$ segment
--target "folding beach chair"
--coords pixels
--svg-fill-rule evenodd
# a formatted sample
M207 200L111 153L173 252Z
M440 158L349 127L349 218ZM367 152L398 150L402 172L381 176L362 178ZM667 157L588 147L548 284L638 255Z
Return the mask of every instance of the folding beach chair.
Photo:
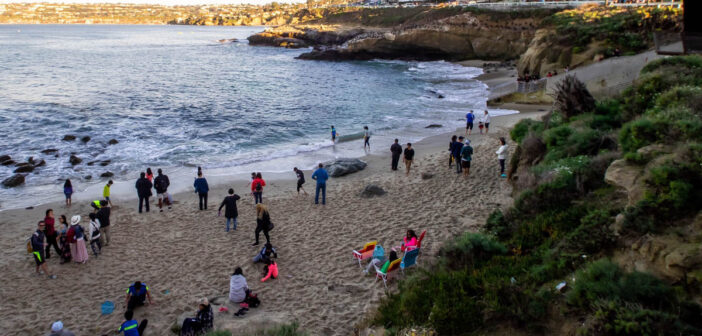
M362 249L357 250L353 250L353 259L356 260L361 268L363 267L361 263L361 261L366 259L372 257L374 249L377 244L377 241L371 241L373 242L366 243L363 247Z
M376 282L378 278L382 279L385 287L387 290L387 281L389 280L389 276L390 276L396 272L399 267L402 260L403 259L397 259L393 261L392 261L389 266L386 272L382 272L380 266L379 268L376 264L375 266L376 272Z
M405 252L403 256L402 260L400 264L400 268L404 275L404 269L408 268L416 264L420 249L419 248L409 251Z

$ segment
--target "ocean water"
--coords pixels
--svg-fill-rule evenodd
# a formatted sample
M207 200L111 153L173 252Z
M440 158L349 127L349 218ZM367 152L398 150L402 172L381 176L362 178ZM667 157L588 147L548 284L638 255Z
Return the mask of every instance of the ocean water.
M444 62L402 62L398 61L326 62L295 60L296 56L305 51L249 46L245 38L264 27L131 26L111 25L0 25L0 135L0 155L7 154L19 162L31 157L44 159L47 164L28 175L24 186L10 189L0 187L0 209L30 205L62 198L62 179L71 178L78 193L94 190L106 180L98 176L106 170L115 173L114 180L132 186L134 179L147 167L162 168L171 174L192 175L195 166L223 175L255 171L289 171L293 165L306 168L335 157L359 157L365 154L360 140L344 142L332 146L329 126L334 125L342 137L360 133L365 124L371 128L372 153L386 151L392 138L399 137L402 142L415 141L458 125L468 109L486 109L487 86L475 79L483 70ZM0 166L0 180L13 175L14 166ZM72 154L84 159L80 165L72 166L68 160ZM78 136L77 141L61 141L66 134ZM218 39L238 38L237 43L219 43ZM444 129L425 129L428 124L442 124ZM58 154L41 154L44 149L58 149ZM110 160L106 167L88 162ZM84 136L92 137L86 144L78 140ZM109 139L118 139L118 145L108 145ZM491 110L492 115L514 112Z

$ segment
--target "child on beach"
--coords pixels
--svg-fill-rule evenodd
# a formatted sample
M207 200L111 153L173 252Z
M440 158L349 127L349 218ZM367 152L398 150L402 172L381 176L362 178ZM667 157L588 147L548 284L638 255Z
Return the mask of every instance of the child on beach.
M369 151L370 149L370 143L369 145L370 134L368 126L364 126L364 150L365 150L367 145L368 149Z
M270 243L266 243L259 253L253 258L253 262L255 263L260 262L266 262L266 261L271 259L271 257L276 258L277 258L277 254L275 248Z
M335 143L337 135L338 135L336 130L334 126L332 124L331 129L331 134L332 142Z
M264 282L269 279L276 279L278 276L278 269L277 265L275 261L271 259L267 259L265 263L266 263L266 267L265 265L264 270L265 277L261 279L261 282Z
M72 183L71 183L70 179L66 179L65 183L64 184L64 190L66 206L70 208L72 201L71 199L73 191Z
M112 179L111 181L110 179L103 189L103 198L108 202L110 207L112 207L112 204L110 198L110 189L113 183Z

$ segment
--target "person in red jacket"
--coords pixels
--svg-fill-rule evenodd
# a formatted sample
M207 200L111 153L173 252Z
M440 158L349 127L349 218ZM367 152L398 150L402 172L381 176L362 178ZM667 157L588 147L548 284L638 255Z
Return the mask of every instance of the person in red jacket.
M265 277L261 279L261 282L264 282L270 278L275 279L278 277L278 268L276 262L271 259L267 259L269 260L266 260L266 265L264 269Z
M50 249L52 245L56 251L57 255L61 256L61 250L59 249L57 241L58 235L57 231L55 229L55 221L53 211L52 209L46 210L46 215L44 219L45 227L45 233L47 244L45 250L45 255L48 260L50 257Z
M255 204L262 203L262 198L263 188L266 184L262 177L262 176L260 172L256 174L256 178L251 182L251 190L254 196L255 200Z

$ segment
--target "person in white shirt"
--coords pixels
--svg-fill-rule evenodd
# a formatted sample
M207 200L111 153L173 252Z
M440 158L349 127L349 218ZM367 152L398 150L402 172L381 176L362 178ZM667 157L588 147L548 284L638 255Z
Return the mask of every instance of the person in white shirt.
M87 237L88 235L88 241L94 254L96 257L101 253L101 249L102 245L100 241L100 222L95 213L90 213L89 216L90 219L88 232Z
M505 173L505 163L507 156L507 151L508 147L506 143L506 141L504 137L500 137L499 140L501 144L499 148L496 152L499 161L500 167L500 177L505 178L507 177Z
M486 111L485 109L484 114L482 121L484 125L485 129L485 133L486 135L489 131L490 120L490 116L487 110Z

